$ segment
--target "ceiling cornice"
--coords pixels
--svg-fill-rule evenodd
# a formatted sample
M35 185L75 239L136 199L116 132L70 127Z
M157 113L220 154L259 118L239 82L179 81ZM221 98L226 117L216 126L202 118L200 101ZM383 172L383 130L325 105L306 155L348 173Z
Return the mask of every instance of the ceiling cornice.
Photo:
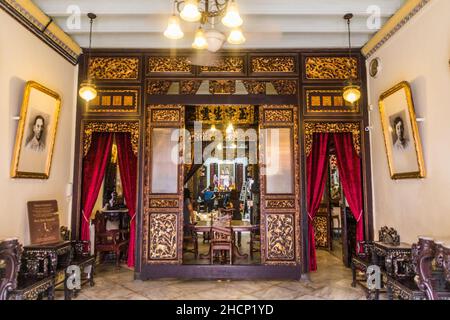
M67 60L74 65L77 64L79 56L81 55L82 51L81 47L54 22L52 18L48 17L44 12L31 1L23 0L0 0L0 8L4 9L9 14L24 26Z
M367 43L361 50L362 54L368 59L379 49L396 33L410 20L427 4L433 0L408 0L386 23Z

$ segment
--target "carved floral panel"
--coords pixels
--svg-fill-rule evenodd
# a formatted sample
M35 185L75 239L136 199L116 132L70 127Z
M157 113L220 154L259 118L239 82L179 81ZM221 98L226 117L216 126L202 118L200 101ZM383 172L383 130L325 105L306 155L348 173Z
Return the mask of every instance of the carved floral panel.
M139 79L139 58L129 57L95 57L90 59L89 64L89 75L91 79L98 80L135 80Z
M150 215L149 248L149 259L154 260L173 260L177 259L177 214L161 214L155 213Z
M272 260L294 260L295 256L294 229L294 214L266 214L267 236L267 259Z
M358 61L356 58L340 57L307 57L305 63L306 79L311 80L344 80L348 79L350 75L354 79L358 79Z

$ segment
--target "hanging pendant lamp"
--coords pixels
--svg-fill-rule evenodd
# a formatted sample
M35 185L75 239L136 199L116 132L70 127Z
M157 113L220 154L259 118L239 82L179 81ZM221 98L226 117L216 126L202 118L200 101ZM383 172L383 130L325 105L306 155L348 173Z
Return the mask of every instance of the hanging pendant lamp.
M361 91L360 86L357 85L352 82L352 74L351 59L352 61L351 52L351 38L350 25L350 21L353 17L353 14L349 13L344 16L345 21L346 19L347 21L348 29L349 51L349 78L343 90L343 96L344 100L352 104L358 101L361 97Z
M97 96L97 92L96 87L92 80L90 78L89 71L88 73L88 79L83 81L80 85L79 94L81 98L88 102L96 98ZM88 13L88 15L87 15L90 20L90 29L89 42L88 65L89 65L91 50L92 36L92 32L93 20L97 17L96 15L92 13Z

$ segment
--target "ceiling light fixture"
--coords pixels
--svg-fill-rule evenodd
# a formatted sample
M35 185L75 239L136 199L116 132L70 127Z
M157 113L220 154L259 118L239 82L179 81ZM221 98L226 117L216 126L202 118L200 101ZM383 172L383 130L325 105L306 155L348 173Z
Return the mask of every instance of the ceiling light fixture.
M88 102L96 98L97 96L97 92L96 87L92 80L90 78L89 71L88 73L88 79L83 81L80 85L79 94L81 98ZM97 17L96 15L92 13L88 13L88 15L87 15L90 20L90 26L89 45L89 49L87 62L89 66L91 51L92 38L92 34L93 20Z
M173 15L169 19L167 28L163 35L170 39L181 39L184 35L180 25L180 20L174 11L177 10L182 19L189 22L200 22L200 26L195 33L195 37L192 47L200 50L207 49L212 52L218 51L226 40L231 44L241 44L246 41L241 29L238 28L244 23L240 16L237 4L235 0L174 0L174 4ZM228 38L221 32L214 29L215 25L213 20L217 17L222 17L221 21L227 27L232 28ZM211 25L211 29L203 29L207 24Z
M346 19L347 21L348 30L349 52L349 58L348 62L349 70L349 78L343 90L343 96L344 100L352 104L359 100L361 96L361 93L360 86L353 84L352 79L353 78L352 73L352 67L351 60L352 62L351 49L351 40L350 21L353 17L353 13L349 13L344 16L345 21Z

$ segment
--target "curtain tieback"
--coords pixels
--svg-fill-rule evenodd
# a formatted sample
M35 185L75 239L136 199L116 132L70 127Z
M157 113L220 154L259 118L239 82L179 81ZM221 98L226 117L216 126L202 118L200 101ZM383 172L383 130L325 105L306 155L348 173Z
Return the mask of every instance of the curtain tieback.
M135 214L131 217L130 222L133 221L134 217L135 219L136 214Z
M82 215L84 219L85 219L87 223L90 223L89 219L87 219L84 213L84 210L82 210Z
M363 214L363 210L362 211L361 209L360 214L358 218L357 221L358 223L361 219Z

